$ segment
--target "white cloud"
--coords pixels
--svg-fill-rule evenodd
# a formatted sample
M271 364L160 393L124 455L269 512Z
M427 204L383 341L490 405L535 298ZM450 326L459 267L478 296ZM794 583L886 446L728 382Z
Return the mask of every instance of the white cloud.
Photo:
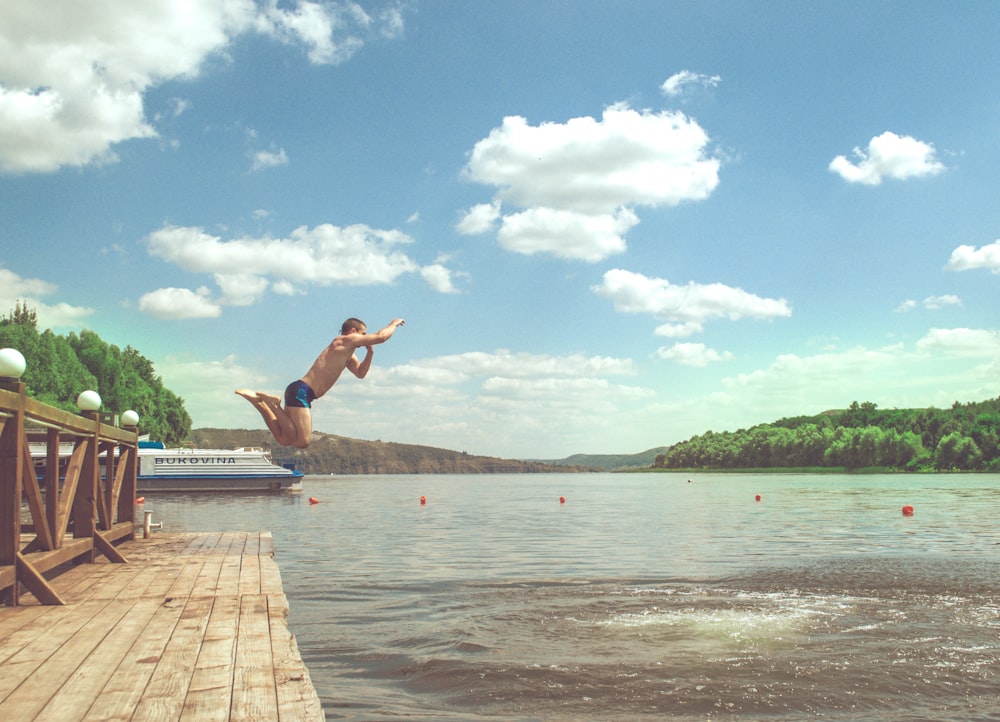
M499 202L484 204L478 204L469 209L456 226L457 232L467 235L475 235L485 233L494 229L501 214Z
M908 299L902 302L895 310L898 312L907 312L916 309L919 305L928 310L938 310L950 306L962 306L962 301L958 296L951 294L946 294L937 296L930 296L918 303L916 300Z
M697 73L687 70L683 70L669 77L661 86L661 92L668 97L676 97L682 95L689 86L714 87L718 85L721 80L721 76L715 75L711 76Z
M631 448L636 442L625 420L634 421L637 405L656 396L650 389L618 383L614 378L636 373L631 360L575 354L556 356L499 350L491 353L474 352L421 359L396 367L375 367L364 384L338 385L336 392L341 394L336 411L319 404L314 408L315 429L343 428L347 423L360 438L377 438L455 448L456 439L473 452L544 459L559 455L554 449L580 450L596 431L611 448ZM419 426L399 421L419 417Z
M258 151L254 153L252 169L255 171L285 165L289 162L285 151L282 147L281 149L268 151Z
M491 353L475 352L442 356L414 362L399 369L433 369L447 372L455 383L477 377L535 378L540 377L614 376L635 374L635 370L631 360L597 356L590 357L579 354L559 356L525 353L514 353L504 348Z
M401 231L376 229L360 224L345 227L323 224L312 228L298 227L287 238L243 237L226 240L205 232L202 228L167 226L149 235L146 240L148 253L192 273L212 274L220 294L213 306L253 304L269 289L284 295L299 293L302 286L357 285L391 284L404 274L419 273L434 289L444 293L456 293L451 273L441 261L422 268L398 248L412 243L413 239ZM163 307L150 301L146 307L163 314Z
M829 170L836 173L848 182L869 185L879 185L885 177L900 180L937 174L945 170L945 166L936 159L934 146L909 136L900 136L887 130L882 134L871 139L867 149L855 148L853 154L858 162L854 163L842 155L835 157L829 165Z
M215 318L221 314L221 307L209 297L210 293L207 288L201 287L195 292L183 288L169 287L160 289L144 294L139 300L139 310L153 317L165 320L178 320L200 318Z
M693 120L678 112L636 111L621 103L607 108L600 119L579 116L564 123L547 122L532 127L524 117L510 116L475 145L463 173L468 180L498 188L492 203L474 206L459 223L461 233L480 233L491 230L498 217L501 221L501 241L507 248L523 253L546 252L569 258L599 260L624 249L624 232L638 221L633 207L669 205L708 198L718 183L719 159L707 156L708 134ZM501 216L501 202L524 210ZM553 235L567 226L569 233L557 242Z
M668 348L664 347L657 350L656 355L662 359L693 367L703 367L715 362L728 360L732 358L732 353L728 351L720 352L707 347L701 343L677 343Z
M945 267L947 270L960 271L978 269L985 269L1000 275L1000 238L991 244L985 245L978 249L970 245L961 245L953 251Z
M676 285L664 279L647 277L641 274L619 269L606 271L602 284L593 288L596 293L611 300L617 311L627 313L646 313L656 318L676 324L693 324L678 326L662 326L657 330L662 336L700 329L700 325L709 320L723 318L738 320L746 318L765 319L791 316L791 309L786 299L773 299L760 297L740 289L717 283Z
M437 292L453 294L458 293L458 289L454 286L451 270L439 263L423 266L419 271L423 279Z
M498 235L499 244L505 249L528 255L544 252L560 257L596 262L614 254L624 252L626 248L624 236L632 226L638 223L638 217L630 210L624 207L614 214L589 214L572 211L540 207L504 216Z
M94 313L93 307L75 306L65 302L50 304L40 300L56 293L59 289L55 284L39 279L23 278L10 270L0 267L0 315L8 315L20 301L36 312L39 328L78 327L83 319Z
M923 352L931 352L968 357L995 357L1000 356L1000 332L988 329L976 329L962 328L944 329L936 328L930 330L916 345L917 350Z
M703 331L703 325L699 322L691 321L680 323L670 323L659 326L654 330L654 335L663 336L673 338L687 337Z
M155 362L156 373L164 380L165 385L184 399L185 407L192 418L196 427L253 428L263 427L258 412L244 400L233 393L236 388L265 388L273 380L259 370L239 364L235 356L229 356L220 361L198 361L186 356L169 356Z
M396 38L402 31L401 13L383 13L374 21L355 2L296 2L293 8L281 8L272 0L241 0L177 2L173 0L106 0L98 5L70 0L48 0L43 3L0 2L0 172L19 173L52 172L60 167L115 162L114 146L126 140L156 137L157 133L144 116L143 97L150 88L170 79L196 76L207 57L223 52L237 35L254 31L307 47L310 60L315 63L340 63L351 57L372 34ZM187 108L186 100L172 105L175 115Z

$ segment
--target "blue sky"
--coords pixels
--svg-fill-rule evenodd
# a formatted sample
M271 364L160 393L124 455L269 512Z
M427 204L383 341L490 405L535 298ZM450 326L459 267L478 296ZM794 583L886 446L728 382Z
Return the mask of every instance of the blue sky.
M132 345L153 361L167 386L183 397L196 426L264 428L259 416L232 389L250 387L277 392L304 372L346 317L359 316L374 330L401 316L408 324L376 353L368 379L343 378L313 409L316 430L358 438L414 443L506 457L558 458L575 453L633 453L693 436L871 400L883 408L951 405L1000 395L1000 5L994 2L391 2L387 3L112 0L97 5L57 0L0 7L0 310L25 299L57 333L91 329L116 346Z

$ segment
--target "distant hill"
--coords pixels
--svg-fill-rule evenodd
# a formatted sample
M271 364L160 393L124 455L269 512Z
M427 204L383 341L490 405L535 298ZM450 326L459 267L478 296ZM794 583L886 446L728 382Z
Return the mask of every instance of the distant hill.
M628 455L599 455L577 454L558 460L545 460L545 463L560 466L579 466L607 471L630 470L641 468L649 468L653 466L658 456L665 453L670 447L663 446L654 448L640 453Z
M269 432L261 430L202 428L192 430L188 439L197 448L233 448L252 446L269 448L275 461L294 460L300 470L307 474L445 474L506 473L559 473L594 471L601 470L579 463L514 460L472 455L465 453L431 447L390 442L360 440L315 432L310 446L304 450L277 445Z

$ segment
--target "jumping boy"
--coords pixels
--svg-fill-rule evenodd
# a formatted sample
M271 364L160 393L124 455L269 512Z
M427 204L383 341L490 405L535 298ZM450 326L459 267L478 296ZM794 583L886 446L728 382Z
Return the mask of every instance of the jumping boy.
M278 444L300 448L309 447L312 431L311 402L326 394L338 379L345 368L360 379L366 376L371 365L374 345L383 343L389 339L398 327L404 325L404 319L396 319L377 333L367 334L365 323L353 317L343 323L341 333L323 350L303 377L289 384L285 391L283 408L279 397L264 393L245 389L237 389L235 393L247 399L260 413ZM359 361L355 354L356 349L366 348L365 358Z

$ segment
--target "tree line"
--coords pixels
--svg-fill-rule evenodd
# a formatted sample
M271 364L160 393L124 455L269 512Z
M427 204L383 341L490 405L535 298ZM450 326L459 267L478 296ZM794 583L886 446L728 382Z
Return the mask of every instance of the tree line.
M87 330L65 336L55 334L49 328L40 333L37 326L37 313L19 301L9 315L0 317L0 348L15 348L25 357L26 369L22 377L27 394L46 404L76 413L75 399L82 390L96 390L101 397L103 409L119 413L132 409L140 415L139 430L154 439L173 445L184 441L190 432L192 421L184 406L183 400L164 386L152 363L131 346L121 349L102 340L97 334Z
M950 409L903 409L881 410L872 402L853 402L848 409L811 416L792 417L731 432L707 432L674 445L655 459L654 468L680 469L819 468L879 468L904 471L1000 471L1000 398L980 402L954 403Z

